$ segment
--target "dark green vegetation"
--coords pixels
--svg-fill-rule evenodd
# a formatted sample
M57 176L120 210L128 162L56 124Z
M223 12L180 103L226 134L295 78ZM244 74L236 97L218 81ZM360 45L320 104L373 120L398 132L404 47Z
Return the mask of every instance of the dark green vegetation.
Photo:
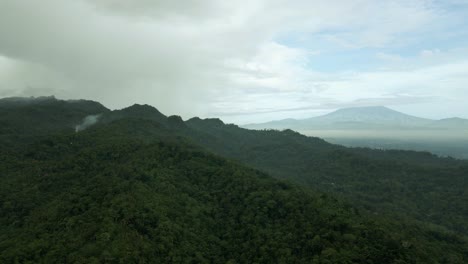
M251 131L227 125L214 126L208 121L188 120L189 125L211 136L211 140L199 140L200 143L221 154L241 161L254 167L265 171L278 178L287 179L318 190L334 193L374 213L388 213L394 216L409 216L424 222L440 225L453 231L468 235L468 162L446 158L440 158L425 152L398 151L394 150L384 151L365 149L350 149L328 143L320 139L307 137L290 130L279 131Z
M323 195L318 196L275 180L262 173L225 160L188 145L163 142L148 144L115 136L109 139L90 134L62 138L37 143L26 152L14 157L2 157L4 174L1 183L2 212L0 242L3 263L19 260L44 261L50 263L107 261L172 263L177 262L206 262L225 263L230 260L243 263L302 262L325 260L329 263L370 261L374 263L408 260L410 254L399 241L393 239L374 224L359 217L353 209ZM112 135L107 129L103 134Z
M76 125L82 122L85 116L97 113L104 113L110 111L100 104L92 101L81 100L73 101L64 101L58 100L53 97L41 97L37 98L8 98L0 100L0 140L4 147L16 147L22 146L26 143L32 142L45 135L62 132L69 132L74 131Z
M166 117L152 107L136 105L123 110L110 112L99 104L87 101L66 102L50 99L18 104L7 104L0 100L1 128L2 147L0 154L0 263L20 262L73 263L112 262L255 263L465 263L468 259L467 229L468 225L468 167L465 161L438 158L428 153L400 151L374 151L367 149L350 149L330 144L318 138L306 137L292 131L252 131L225 124L219 120L194 118L185 122L176 116ZM75 128L86 116L102 114L97 124L76 134Z

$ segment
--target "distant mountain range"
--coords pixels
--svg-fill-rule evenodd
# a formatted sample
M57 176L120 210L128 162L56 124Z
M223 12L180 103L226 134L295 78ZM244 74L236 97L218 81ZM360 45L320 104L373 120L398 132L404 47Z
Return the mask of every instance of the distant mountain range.
M253 129L282 129L305 130L330 129L344 130L349 129L355 130L358 129L468 129L468 120L460 118L451 118L439 120L435 120L417 117L405 114L383 106L374 106L370 107L342 108L326 115L305 119L287 119L256 124L248 124L243 127Z

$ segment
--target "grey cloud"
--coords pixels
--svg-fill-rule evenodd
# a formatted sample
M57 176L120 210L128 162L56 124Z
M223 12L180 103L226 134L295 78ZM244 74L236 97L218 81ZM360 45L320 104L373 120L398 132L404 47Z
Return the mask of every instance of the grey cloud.
M333 110L341 108L373 106L390 106L414 104L433 102L440 99L436 97L426 96L417 96L398 95L394 96L378 98L363 98L347 102L343 102L332 98L320 98L317 104L298 107L282 108L261 108L247 111L227 112L216 112L211 114L215 116L236 116L256 114L274 113L283 112L294 112L308 110ZM306 104L307 102L302 100L297 101Z
M314 40L318 33L333 29L339 29L359 38L358 42L364 46L370 46L375 39L391 40L401 32L407 32L419 27L432 15L429 9L417 7L425 0L417 1L410 9L403 4L407 1L397 0L390 4L372 0L352 1L330 0L325 1L287 0L245 0L233 1L199 0L176 1L168 0L44 0L40 1L20 0L2 0L0 4L0 96L7 96L53 94L61 98L81 98L97 100L112 108L121 108L133 103L147 103L155 106L166 114L179 114L186 117L228 112L242 112L246 109L261 109L267 111L278 109L286 109L285 104L295 100L308 99L316 97L317 103L328 104L327 96L319 96L332 88L333 82L349 82L353 80L340 80L340 74L328 75L314 73L296 61L288 61L290 53L308 54L299 48L289 50L273 40L291 32ZM249 98L261 98L266 92L272 101L270 107L256 106L257 101ZM414 22L397 25L384 23L410 17L408 12L416 14ZM291 92L283 103L278 103L285 90ZM227 62L237 61L235 68ZM361 6L367 6L371 13L364 10ZM365 43L366 38L373 40Z
M183 1L165 0L136 0L132 1L124 0L86 0L91 4L96 5L100 10L108 12L114 12L117 14L123 15L151 17L160 17L169 18L173 17L190 19L191 20L200 18L205 19L211 16L215 12L221 12L221 3L224 1L204 0L187 0Z
M203 94L203 88L193 92L189 87L203 87L207 85L206 72L194 72L200 69L210 71L215 68L217 57L204 50L203 38L163 24L146 25L145 23L131 22L99 14L83 2L48 0L35 5L28 1L17 0L0 2L0 53L23 66L21 70L25 81L15 89L21 89L27 86L36 87L37 83L26 83L32 79L42 79L40 86L61 86L69 92L64 96L83 97L93 97L98 100L102 100L110 106L119 107L129 104L128 100L140 101L145 99L152 98L148 103L154 104L166 111L174 112L188 103L183 95L196 100L198 94ZM38 78L31 77L27 73L42 75ZM115 98L109 98L112 93Z

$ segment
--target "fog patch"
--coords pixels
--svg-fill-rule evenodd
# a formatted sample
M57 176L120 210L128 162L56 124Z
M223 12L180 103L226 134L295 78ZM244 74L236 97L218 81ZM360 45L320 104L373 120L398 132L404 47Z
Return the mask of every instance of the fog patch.
M92 115L86 116L81 124L75 126L75 132L79 132L82 131L95 124L98 122L101 115L102 114L97 114L99 115Z

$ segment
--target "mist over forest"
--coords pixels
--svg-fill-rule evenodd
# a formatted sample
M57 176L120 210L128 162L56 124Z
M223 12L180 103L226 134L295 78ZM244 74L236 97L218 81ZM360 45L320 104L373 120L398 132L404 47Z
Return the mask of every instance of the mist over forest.
M331 143L352 147L367 147L375 149L393 149L410 150L431 152L440 156L457 158L462 159L468 159L468 134L464 131L410 131L399 130L393 131L345 131L313 130L311 131L300 131L306 135L321 137Z

